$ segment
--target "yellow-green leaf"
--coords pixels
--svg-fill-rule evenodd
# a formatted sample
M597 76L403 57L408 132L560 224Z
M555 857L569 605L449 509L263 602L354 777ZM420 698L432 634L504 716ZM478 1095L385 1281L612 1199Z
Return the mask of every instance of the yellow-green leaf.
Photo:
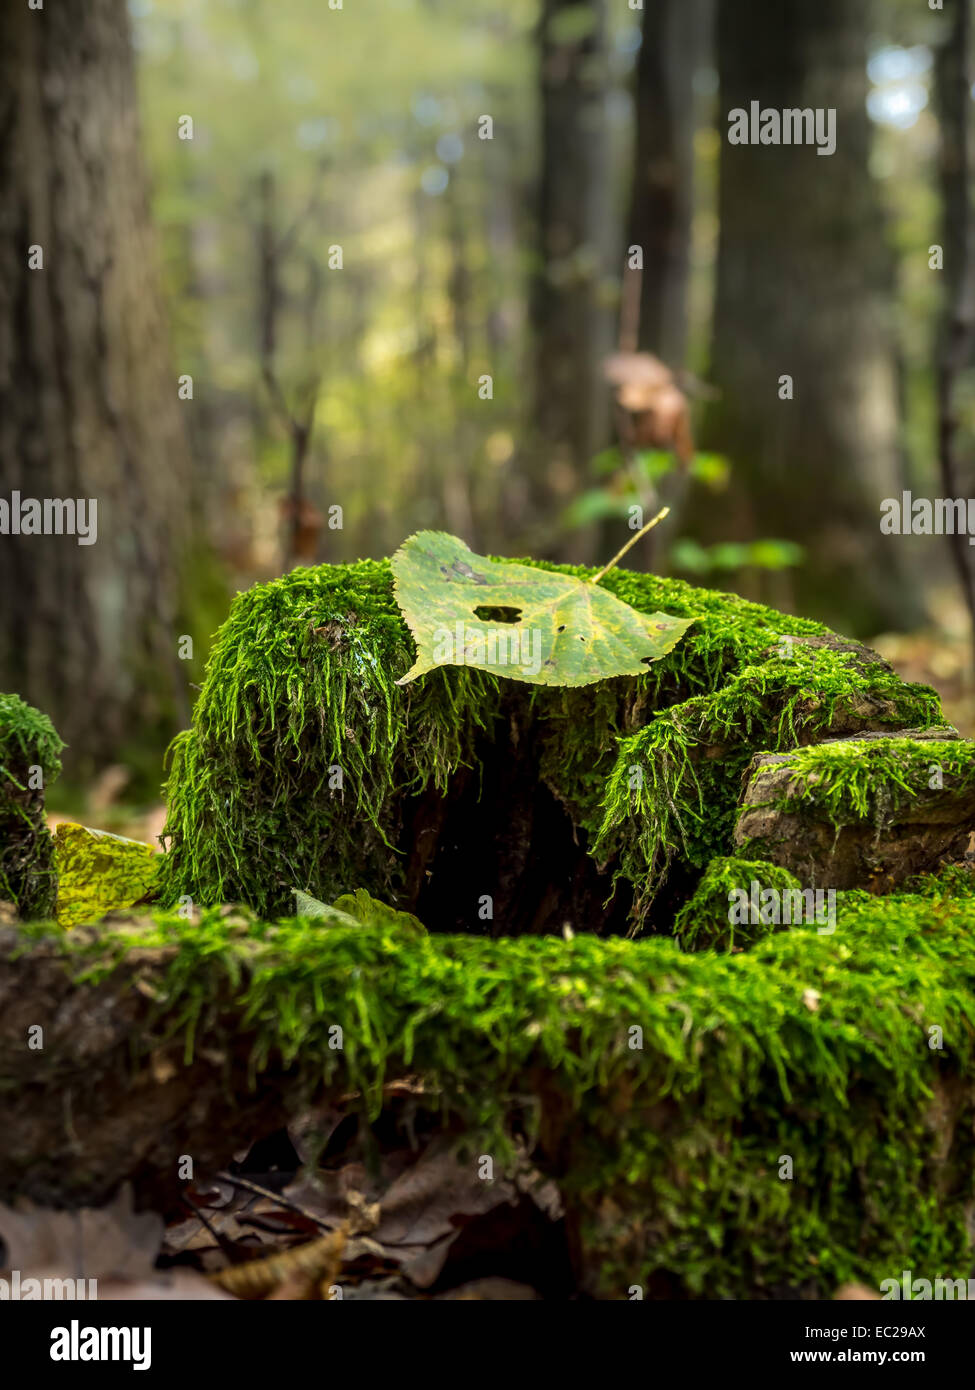
M372 897L366 890L359 888L336 899L333 905L328 905L301 890L293 890L296 901L296 915L321 920L329 925L338 926L381 925L394 926L407 930L416 935L426 934L426 928L414 915L399 910Z
M343 894L335 900L333 907L349 915L364 924L379 924L395 926L405 929L415 934L426 934L426 929L417 917L412 914L402 911L372 897L366 890L360 888L351 893Z
M58 923L65 927L96 921L107 912L130 907L147 895L154 883L160 856L147 844L74 823L60 823L54 833L58 888L56 914Z
M512 678L542 685L581 686L612 677L645 673L648 664L671 651L694 619L677 618L664 613L640 614L600 585L563 573L553 573L509 561L496 561L474 554L461 540L446 533L425 531L410 537L392 558L396 598L418 648L415 664L398 683L405 684L441 665L470 665Z

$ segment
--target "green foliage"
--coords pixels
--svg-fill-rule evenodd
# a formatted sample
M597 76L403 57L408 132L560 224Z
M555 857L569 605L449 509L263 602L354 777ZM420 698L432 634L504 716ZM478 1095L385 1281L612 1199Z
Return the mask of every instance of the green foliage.
M153 889L160 862L158 854L147 844L79 824L63 822L57 826L54 838L57 875L57 919L60 926L67 928L83 923L95 922L108 912L129 907L146 897Z
M595 477L612 476L608 484L588 489L576 496L563 513L563 524L568 528L573 529L608 519L626 519L634 503L646 508L650 495L647 488L653 488L678 467L673 453L661 450L637 450L627 460L617 445L598 453L591 461L590 470ZM730 466L723 456L711 453L696 453L686 471L688 477L713 491L720 491L728 481Z
M13 694L0 693L0 898L14 902L23 918L53 916L56 885L53 844L44 815L44 788L57 777L61 769L60 754L64 746L48 717Z
M683 950L710 948L730 951L749 945L776 928L761 924L733 924L730 919L731 894L737 890L748 893L753 880L780 893L802 889L799 880L788 870L764 861L752 861L729 856L718 856L710 861L694 893L675 916L674 934Z
M405 684L443 664L474 667L537 685L583 686L621 675L643 675L648 664L671 651L694 619L678 619L661 612L645 615L621 603L599 584L570 574L547 572L512 562L497 562L472 553L462 541L441 532L422 532L408 539L392 558L395 595L419 650L414 665L397 684Z
M199 1048L244 1050L255 1086L267 1068L290 1067L290 1102L297 1107L313 1094L360 1094L369 1117L380 1114L384 1081L410 1073L466 1128L468 1142L505 1160L513 1127L544 1140L535 1157L560 1183L581 1239L593 1293L623 1299L629 1286L664 1276L682 1293L708 1297L829 1296L849 1277L872 1284L913 1264L964 1275L973 1257L966 1214L975 1198L971 1067L975 1032L975 909L971 898L933 881L926 896L841 894L836 935L798 927L773 934L735 957L711 951L687 955L668 939L419 937L385 922L327 929L305 919L266 923L213 909L197 924L163 914L140 933L61 938L71 968L93 979L109 974L133 947L158 946L174 950L153 1031L182 1037L189 1057ZM944 1050L930 1048L927 1028L943 1028ZM343 1027L344 1050L329 1047L329 1029ZM778 1176L782 1154L793 1160L793 1180ZM952 1095L952 1127L946 1131L944 1096Z
M769 539L744 543L726 542L704 547L694 540L683 538L674 542L671 551L671 562L677 570L699 575L750 568L781 570L802 564L804 557L804 549L793 542Z

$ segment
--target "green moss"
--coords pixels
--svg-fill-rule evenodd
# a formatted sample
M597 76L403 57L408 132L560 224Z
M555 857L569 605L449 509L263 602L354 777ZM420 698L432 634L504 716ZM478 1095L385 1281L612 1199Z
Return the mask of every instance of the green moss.
M795 643L785 660L774 647L745 665L711 694L694 697L658 714L642 730L622 741L604 794L604 816L595 852L619 852L622 872L642 886L644 903L653 897L676 855L700 870L716 855L729 853L743 772L755 751L788 749L833 732L860 727L924 727L941 718L939 697L930 687L904 684L883 662L865 663L853 652Z
M61 770L60 753L64 746L49 718L12 694L0 694L0 898L13 901L24 918L53 916L56 885L52 840L44 818L44 788Z
M918 875L905 883L903 891L928 897L933 896L971 898L975 897L975 865L961 864L945 864L935 873Z
M404 690L394 684L411 663L410 639L392 597L389 564L363 561L353 565L302 570L237 596L215 641L192 727L174 740L166 792L170 815L164 833L173 838L162 881L163 900L174 902L183 895L203 904L238 898L263 912L286 910L292 888L300 885L323 900L362 883L384 897L395 891L402 869L393 848L398 834L398 793L430 785L445 789L450 773L472 762L474 735L491 718L498 701L498 681L473 669L438 673Z
M175 947L147 1050L163 1031L182 1039L188 1058L197 1049L244 1049L255 1086L267 1067L293 1067L295 1102L323 1085L332 1096L360 1091L370 1116L380 1113L383 1081L408 1072L466 1128L468 1141L503 1166L514 1128L527 1131L541 1166L558 1178L581 1239L591 1288L602 1297L624 1297L632 1284L715 1298L783 1294L828 1297L849 1277L872 1284L909 1266L966 1274L973 1258L966 1216L975 1197L975 1103L971 1075L975 1020L975 903L936 883L928 896L841 894L835 935L795 928L769 936L741 954L683 953L671 939L417 936L383 922L323 929L307 919L264 924L247 915L208 910L199 925L162 915L137 934L61 940L70 968L104 977L136 946ZM330 1048L330 1027L343 1028L344 1050ZM943 1050L930 1046L933 1026L943 1030Z
M730 951L750 944L776 929L769 924L733 924L731 910L735 892L749 893L753 882L782 894L802 890L799 880L787 870L765 862L718 856L709 863L693 895L674 918L674 934L683 950L710 948Z
M780 810L797 812L814 807L817 816L835 827L867 821L882 829L919 798L962 797L975 786L975 743L963 740L915 739L900 737L865 741L849 740L798 749L777 769L789 771L788 791L769 800ZM762 773L759 769L756 791L760 793ZM754 804L763 805L760 795Z
M203 904L238 898L267 915L287 909L294 885L326 899L357 885L395 900L405 863L397 852L404 792L445 791L458 768L477 766L499 720L536 732L539 776L568 809L576 827L592 839L604 817L602 800L620 738L645 724L656 710L718 684L781 635L821 635L820 625L677 581L613 570L605 585L635 608L701 618L673 652L649 668L646 677L610 681L573 691L530 687L467 668L446 668L404 688L394 683L412 664L413 645L394 599L388 562L303 569L237 596L213 647L192 727L173 743L167 793L172 850L164 870L163 899L170 904L185 896Z

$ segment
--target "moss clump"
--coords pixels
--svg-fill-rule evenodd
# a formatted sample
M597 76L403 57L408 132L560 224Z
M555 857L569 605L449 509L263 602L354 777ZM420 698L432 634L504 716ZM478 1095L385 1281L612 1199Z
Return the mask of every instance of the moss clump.
M301 570L237 596L215 640L192 728L175 739L166 791L172 849L164 866L161 893L169 903L184 895L201 904L238 899L265 913L286 911L297 886L326 901L353 886L366 885L383 898L394 892L402 877L395 851L401 796L430 784L442 790L457 767L472 765L475 733L489 722L498 704L498 681L474 669L439 673L404 690L394 684L412 662L410 637L393 599L389 563L364 561L352 565Z
M526 1133L541 1166L558 1178L581 1242L587 1287L603 1298L625 1298L630 1285L704 1297L828 1296L851 1277L872 1284L913 1264L965 1275L973 1257L967 1214L975 1197L975 1087L970 1079L975 1029L975 903L935 883L929 896L840 894L839 929L831 936L801 927L769 936L741 954L684 953L669 939L419 937L382 921L345 928L292 919L272 925L210 909L197 924L161 915L142 932L62 938L60 948L79 973L111 973L133 948L176 945L151 1032L184 1038L187 1058L198 1048L243 1058L256 1086L265 1068L292 1067L296 1094L359 1092L371 1117L381 1111L383 1082L409 1072L464 1126L475 1152L494 1154L501 1169L513 1129ZM344 1049L330 1047L330 1028L343 1028ZM942 1029L943 1048L932 1048L930 1028Z
M787 896L801 891L799 880L787 870L763 861L741 859L730 857L717 857L709 863L693 895L677 914L674 924L674 934L683 950L710 948L731 951L748 945L775 930L778 924L762 922L735 923L733 910L739 893L750 894L754 883L763 891L771 890L790 902L795 901ZM798 914L789 914L799 920Z
M13 901L24 919L53 916L56 890L53 844L44 816L44 789L61 771L60 754L64 746L49 718L12 694L0 693L0 897Z
M835 827L866 822L881 830L922 802L963 798L975 788L975 743L963 740L916 739L901 737L868 740L849 739L798 749L781 762L776 772L787 774L786 791L766 803L781 811L799 813L814 808L816 816ZM763 805L759 780L753 805Z
M743 774L755 750L789 749L835 733L861 729L921 727L940 720L940 701L933 688L903 683L885 662L853 644L823 645L798 641L764 651L759 660L749 661L712 693L694 697L658 714L643 729L621 742L615 766L606 784L603 821L595 851L619 851L622 871L634 882L642 883L645 902L663 882L675 854L700 870L714 857L729 852Z
M617 679L573 691L533 687L468 668L444 668L404 688L394 683L413 663L413 643L394 599L389 562L303 569L237 596L213 647L191 730L176 738L166 792L172 850L164 866L163 900L173 904L184 894L203 905L229 899L244 901L266 915L288 910L294 886L327 900L356 885L413 908L404 884L411 845L403 843L404 803L431 789L442 796L462 768L479 776L501 731L519 757L530 744L524 784L544 784L566 810L583 843L594 836L604 817L603 796L620 737L640 728L659 709L714 687L784 634L811 638L825 631L820 625L677 581L614 570L605 586L641 612L663 611L699 619L674 651L636 679ZM592 570L539 566L588 576Z

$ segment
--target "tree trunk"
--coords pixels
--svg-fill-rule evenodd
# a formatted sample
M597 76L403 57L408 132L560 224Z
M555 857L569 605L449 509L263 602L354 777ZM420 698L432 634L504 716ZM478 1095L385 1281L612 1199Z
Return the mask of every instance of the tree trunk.
M607 443L609 426L608 391L602 376L602 362L613 346L613 308L606 294L612 215L605 95L607 64L604 0L544 0L539 32L542 145L537 241L538 259L531 304L535 359L535 417L537 450L529 481L530 510L544 522L539 537L551 536L557 513L579 487L591 456Z
M937 76L941 138L940 178L943 201L944 307L937 367L938 453L944 497L961 497L969 493L972 481L971 465L961 473L957 436L959 423L956 395L959 377L971 369L975 330L975 219L972 206L972 181L975 174L975 143L971 94L973 73L971 0L951 0L951 28L938 51ZM960 532L949 538L953 561L971 621L975 631L975 565L967 536ZM965 440L971 452L971 434Z
M0 687L14 690L50 714L71 747L67 764L76 775L123 753L129 739L144 744L164 737L187 713L187 668L179 659L178 551L194 520L177 377L169 365L140 145L129 25L124 0L64 0L38 11L10 3L0 11L0 443L3 496L97 501L97 540L83 546L72 534L0 536ZM29 269L30 248L41 248L43 268Z
M875 183L867 170L870 142L865 65L871 8L861 0L783 0L773 7L761 0L718 0L720 223L712 377L722 396L709 421L709 444L732 457L739 495L715 517L711 535L789 538L806 546L807 560L796 576L792 599L801 609L858 635L911 624L922 617L916 588L907 581L905 540L880 534L880 503L906 486L899 450L896 358L892 323L893 275ZM819 155L815 145L731 144L728 114L755 101L763 108L835 108L835 153Z
M636 78L636 128L628 245L642 248L643 268L641 279L638 347L655 354L676 370L684 365L687 336L687 301L693 204L694 68L704 46L709 6L706 0L647 0Z

